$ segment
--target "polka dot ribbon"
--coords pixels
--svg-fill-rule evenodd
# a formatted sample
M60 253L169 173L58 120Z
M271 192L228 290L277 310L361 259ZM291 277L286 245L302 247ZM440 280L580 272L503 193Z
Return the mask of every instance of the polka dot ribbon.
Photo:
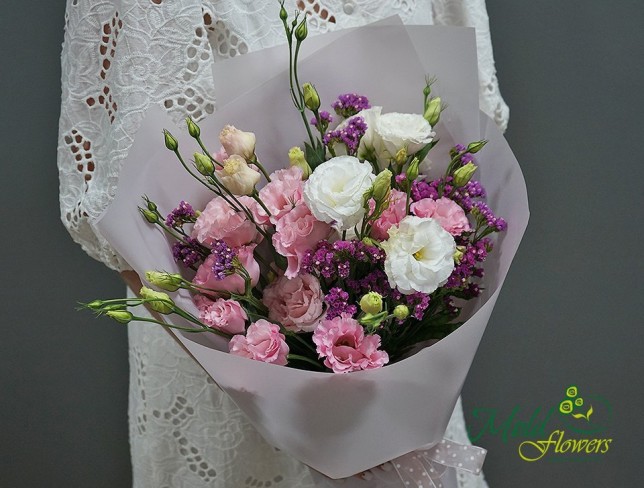
M442 488L441 478L449 467L464 470L476 474L480 474L487 451L481 447L460 444L447 439L443 440L431 448L417 450L397 458L391 461L405 487L418 488Z

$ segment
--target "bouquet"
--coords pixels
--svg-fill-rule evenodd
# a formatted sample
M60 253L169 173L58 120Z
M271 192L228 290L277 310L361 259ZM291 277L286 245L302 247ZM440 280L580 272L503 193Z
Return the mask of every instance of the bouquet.
M407 30L394 25L359 29L337 39L302 62L299 49L307 37L306 20L290 22L283 7L281 13L290 53L289 69L237 98L200 125L188 118L186 138L176 137L164 126L164 150L153 135L168 118L152 109L122 171L120 192L97 225L148 284L137 298L94 301L86 306L121 322L142 321L158 323L172 330L190 353L235 401L269 442L332 478L346 477L421 448L438 445L527 220L527 204L521 174L496 127L476 111L444 117L443 96L436 96L441 81L455 76L437 66L438 79L423 76L427 59L416 58L413 38L448 37L453 33ZM359 61L332 77L324 76L325 58L337 58L339 51ZM492 185L491 202L509 213L510 231L495 245L491 235L507 230L506 220L497 216L484 198ZM333 114L322 104L341 77L347 86L332 104ZM496 245L501 248L501 258L484 279L483 263ZM135 314L141 304L163 315L154 319ZM366 76L375 94L350 84ZM211 129L219 133L220 149L209 148ZM196 150L188 161L182 148L188 139ZM464 96L455 105L462 110L472 99ZM452 131L460 137L477 134L472 140L456 141ZM379 67L383 59L392 62L384 74ZM292 101L294 117L282 115ZM299 129L306 140L294 147ZM133 203L142 193L147 195L140 206ZM402 480L410 476L396 463ZM318 84L299 83L302 75ZM382 28L388 31L387 42L382 42Z

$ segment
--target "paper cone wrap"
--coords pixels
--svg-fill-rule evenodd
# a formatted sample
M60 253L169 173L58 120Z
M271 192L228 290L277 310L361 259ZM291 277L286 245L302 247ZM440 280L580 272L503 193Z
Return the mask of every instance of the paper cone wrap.
M429 155L436 161L435 175L444 171L450 145L486 138L490 142L476 157L480 172L475 175L487 190L489 206L509 223L507 232L501 234L487 261L483 295L468 304L467 322L449 336L406 359L380 369L341 374L311 372L272 365L227 354L226 341L210 334L174 334L221 388L225 389L264 438L271 444L331 478L345 478L424 446L431 446L441 440L510 265L527 224L528 210L525 184L518 164L496 125L478 110L474 30L424 27L379 26L357 29L328 40L311 41L317 50L302 63L300 81L313 81L326 107L341 93L356 92L367 96L373 105L383 105L383 112L422 112L422 92L426 74L438 77L434 90L450 104L436 130L442 142ZM182 154L187 158L198 149L182 127L178 129L162 109L150 108L121 171L118 193L97 225L100 231L141 277L147 270L182 271L173 260L166 235L143 220L136 209L147 194L163 212L171 210L182 199L201 209L213 195L189 176L163 144L162 129L168 129L177 137ZM272 59L281 47L230 62L220 92L238 96L200 124L202 137L212 152L220 148L215 137L227 123L257 134L257 155L270 172L288 166L287 150L305 139L305 132L288 94L287 51L283 51L282 70L276 70ZM185 289L172 296L180 307L199 315ZM265 62L264 78L249 86L245 71L256 77ZM235 78L245 80L234 89Z

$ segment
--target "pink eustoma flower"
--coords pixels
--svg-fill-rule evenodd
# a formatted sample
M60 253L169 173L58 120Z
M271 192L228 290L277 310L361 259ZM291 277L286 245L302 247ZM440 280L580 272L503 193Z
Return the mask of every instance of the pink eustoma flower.
M270 221L274 224L293 208L302 201L303 185L302 177L303 173L299 167L294 166L287 169L280 170L271 174L271 182L265 185L259 192L259 197L271 213ZM262 211L265 219L267 214Z
M269 319L282 324L287 330L311 332L319 322L323 313L324 296L317 278L309 274L302 274L290 279L283 276L264 289L262 301L269 310Z
M237 247L260 242L262 238L255 225L249 220L243 211L235 211L222 197L218 196L210 201L195 222L191 236L206 246L211 246L215 240L222 240L232 247ZM251 198L246 196L237 197L241 204L250 207L257 203Z
M296 277L299 271L302 258L307 250L312 249L321 240L328 238L332 231L330 225L316 219L303 201L284 215L277 223L275 227L276 232L272 237L273 244L277 252L287 258L288 266L284 274L288 278Z
M393 225L397 225L406 215L406 193L392 188L389 199L389 205L373 223L371 230L371 236L382 241L388 239L388 231ZM375 205L375 200L369 200L370 212L373 212Z
M467 217L463 209L457 203L447 197L442 197L436 200L429 198L422 199L412 204L410 209L413 214L418 217L425 217L434 219L438 221L442 228L454 236L460 235L463 232L471 230L469 224Z
M269 322L263 319L261 319L249 326L245 335L234 335L229 343L229 353L255 360L278 365L286 365L289 348L285 341L285 336L281 333L278 325Z
M347 314L343 314L330 320L323 320L316 328L312 338L317 347L317 351L320 357L324 358L324 364L335 373L344 373L355 371L380 368L389 362L388 352L379 350L381 339L377 334L365 335L361 325Z
M194 301L200 313L199 319L208 326L232 334L239 334L244 333L246 321L248 320L248 316L240 303L234 300L220 299L213 301L198 294Z

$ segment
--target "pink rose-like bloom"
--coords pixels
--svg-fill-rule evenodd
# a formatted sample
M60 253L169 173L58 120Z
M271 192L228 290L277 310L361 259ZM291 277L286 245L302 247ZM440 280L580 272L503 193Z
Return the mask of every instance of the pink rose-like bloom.
M214 290L239 294L243 294L245 289L245 280L237 273L228 276L222 280L217 280L213 271L213 266L215 263L215 256L211 254L199 267L193 281L194 284ZM259 280L260 270L259 265L253 256L254 244L247 246L243 246L236 249L237 257L242 265L247 271L251 278L251 286L255 286Z
M419 217L426 217L434 219L438 221L442 228L454 236L459 235L463 232L470 230L469 222L463 209L456 203L447 197L442 197L437 200L426 198L420 200L412 204L410 208L413 214Z
M272 181L293 181L298 182L303 180L303 171L300 167L294 166L290 166L289 168L281 169L274 172L270 175Z
M199 295L193 299L200 312L200 320L208 326L219 330L233 334L237 334L244 333L246 320L248 320L248 316L240 303L234 300L218 299L214 301Z
M343 314L331 320L323 320L316 328L312 338L317 347L317 351L320 357L325 357L324 364L335 373L345 373L354 371L380 368L389 362L388 352L379 350L381 338L376 334L365 336L362 326L347 314Z
M269 319L281 323L287 330L311 332L319 322L323 312L324 295L321 289L318 279L309 274L295 276L291 280L283 276L263 290L263 302L269 310Z
M270 221L274 224L294 207L302 201L303 187L304 183L302 180L303 171L298 167L294 166L287 169L280 170L271 174L271 182L264 186L259 192L259 197L269 210L271 214ZM267 218L265 212L262 211L265 220Z
M261 319L250 325L245 335L237 335L233 336L229 343L229 352L232 354L260 361L283 366L287 364L287 356L289 352L289 348L285 341L285 336L281 333L278 325L269 322L263 319Z
M217 152L213 154L213 158L218 162L221 163L229 157L228 153L226 151L223 146L217 151Z
M320 240L325 239L331 234L332 230L330 225L316 219L312 214L307 206L302 202L290 211L282 216L275 226L276 233L272 237L273 244L277 252L287 258L288 267L284 274L288 278L294 278L299 271L301 261L306 251L313 248Z
M206 246L212 246L214 240L222 240L232 247L237 247L247 245L253 242L260 242L262 238L255 225L249 220L243 211L236 212L221 196L216 196L207 205L195 222L191 236ZM241 204L247 207L257 203L250 197L243 196L238 198Z
M388 232L389 228L400 223L400 222L406 215L406 194L398 190L392 189L390 196L389 205L377 220L372 223L371 236L382 241L388 239ZM372 198L369 202L370 212L373 212L375 206L375 202Z

